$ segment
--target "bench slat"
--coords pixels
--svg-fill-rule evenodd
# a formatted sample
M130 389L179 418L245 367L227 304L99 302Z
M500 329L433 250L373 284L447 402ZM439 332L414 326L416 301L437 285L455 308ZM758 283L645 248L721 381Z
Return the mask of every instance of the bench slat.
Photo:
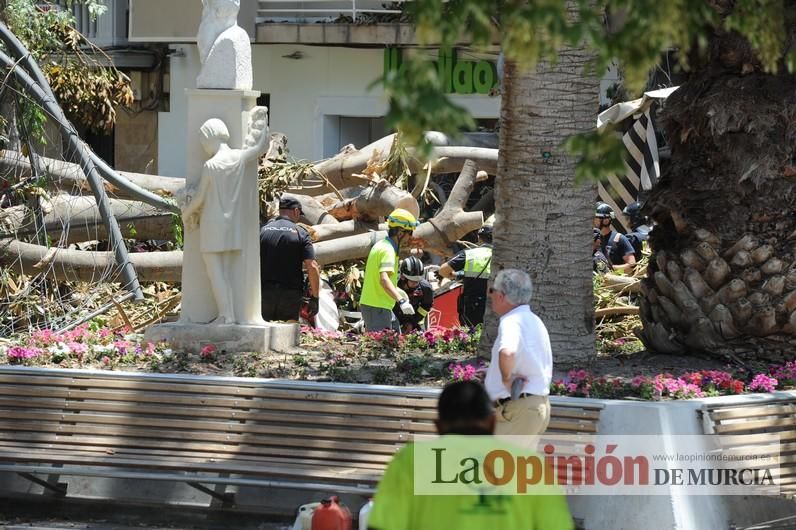
M737 423L724 423L715 425L714 429L717 434L748 432L763 429L768 429L789 430L794 428L794 418L783 418L775 419L771 419L753 420L735 422Z
M0 411L6 408L13 411L23 408L27 411L51 409L80 412L86 411L115 413L140 416L156 416L176 419L205 418L227 420L235 422L245 421L310 424L337 425L345 418L359 426L391 431L411 431L436 433L435 425L429 421L424 423L400 420L393 418L385 419L366 417L349 416L348 413L328 414L328 409L316 410L314 414L283 413L260 412L268 408L228 409L197 406L185 407L175 407L171 405L142 405L129 402L121 402L76 401L59 399L16 400L0 398Z
M125 426L181 429L184 436L193 436L193 432L221 432L247 435L258 434L272 434L272 429L267 425L259 425L254 422L243 423L231 422L191 420L182 420L170 418L163 419L156 417L63 412L65 413L36 412L36 420L66 423L83 424L121 425ZM395 442L408 440L409 432L387 432L369 429L359 429L357 425L344 426L345 422L342 418L338 424L338 428L324 428L323 432L327 437L346 440L391 441ZM288 435L313 437L318 435L318 429L310 427L298 427L281 425L278 432ZM30 411L9 411L0 409L0 419L29 419Z
M72 453L61 453L49 451L30 450L24 453L6 452L0 453L0 461L28 463L41 463L101 466L110 466L128 469L152 469L168 471L190 471L212 473L225 473L262 476L267 475L286 477L294 477L298 474L318 480L341 480L347 482L378 481L381 473L373 473L354 468L321 469L320 466L280 465L265 465L259 466L241 465L224 461L210 462L176 462L170 459L149 456L145 459L119 458L109 455L76 455ZM53 473L57 473L57 468L53 468Z
M291 410L313 412L318 410L317 403L294 399L262 399L210 397L210 396L190 397L159 392L121 391L102 391L78 389L28 387L17 385L0 385L0 395L6 395L17 399L22 397L37 398L60 398L89 401L94 400L154 404L163 404L196 407L253 408L263 408L269 410ZM323 411L347 413L352 414L424 419L432 420L436 418L436 410L431 410L386 406L375 406L371 403L349 403L345 404L327 403L323 405Z
M378 453L374 452L342 452L338 450L325 450L278 446L274 445L267 446L251 444L229 444L202 442L180 441L112 436L61 435L54 433L34 433L17 432L13 433L0 433L0 445L9 446L31 444L37 446L61 447L73 444L81 444L99 447L103 450L124 448L166 450L212 453L230 453L236 455L302 457L321 459L338 459L345 456L346 461L357 463L377 462L386 463L393 457L391 452ZM398 450L396 445L393 450Z
M380 455L367 461L352 462L348 459L338 460L332 455L325 458L309 458L305 452L304 457L271 455L271 454L260 456L236 452L219 453L215 452L174 450L154 448L115 448L111 450L106 446L94 446L86 444L66 444L56 445L50 444L38 445L11 443L0 441L0 448L11 451L26 451L30 449L44 451L65 453L79 455L94 456L109 455L120 458L139 458L152 456L162 458L179 459L184 462L193 462L222 461L228 463L237 463L242 465L279 464L313 466L319 466L323 468L353 468L367 470L374 472L382 472L390 459L390 455ZM337 457L343 456L340 452Z
M758 417L775 416L792 415L796 417L796 404L779 403L769 404L770 405L733 407L714 410L710 412L710 417L714 422L718 422L730 419L755 418Z
M203 433L201 437L193 436L194 440L200 439L205 441L252 444L267 446L278 445L302 448L324 449L344 451L357 451L367 453L384 453L393 454L399 445L368 442L356 442L348 440L332 440L319 437L311 438L298 438L276 435L259 435L255 437L231 433ZM92 427L90 432L86 431L85 426L14 422L8 423L0 421L0 430L6 430L36 432L48 431L63 434L81 434L104 435L137 436L143 438L151 438L171 440L185 440L185 433L181 431L144 429L129 427L110 427L98 425Z
M22 382L18 376L10 376L0 373L0 383L20 384L46 386L50 385L58 387L121 389L143 391L155 391L167 393L229 396L258 398L292 398L310 402L326 401L346 403L362 403L436 409L436 398L411 398L385 395L376 393L366 394L275 388L238 386L204 385L193 383L185 383L138 381L118 379L28 376Z

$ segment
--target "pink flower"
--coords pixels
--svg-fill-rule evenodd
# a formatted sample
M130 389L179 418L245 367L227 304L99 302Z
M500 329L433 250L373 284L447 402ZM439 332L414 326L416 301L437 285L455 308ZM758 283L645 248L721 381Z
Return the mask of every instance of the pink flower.
M80 356L86 352L88 348L85 344L77 342L70 342L66 344L70 351Z
M779 381L775 378L767 376L764 374L757 374L747 388L751 391L764 392L774 392Z
M133 346L131 342L123 340L118 340L113 343L114 347L120 355L125 355L129 349Z
M6 355L10 359L24 359L36 357L40 354L40 349L33 347L28 348L21 346L13 346L7 349Z
M110 365L111 363L111 359L107 356L103 356L101 360L102 364L106 366Z
M216 351L216 346L212 344L208 344L201 349L201 356L203 359L207 359L211 357Z

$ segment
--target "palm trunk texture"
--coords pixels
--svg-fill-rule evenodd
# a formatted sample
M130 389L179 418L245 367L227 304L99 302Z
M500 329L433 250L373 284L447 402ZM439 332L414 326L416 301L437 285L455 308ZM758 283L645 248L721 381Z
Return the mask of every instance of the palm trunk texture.
M541 63L535 71L523 72L514 64L507 62L503 77L500 141L495 196L494 254L491 267L493 276L502 268L517 268L527 271L533 280L534 292L531 302L532 308L542 319L549 331L555 362L578 363L593 357L595 350L591 262L590 253L591 226L596 193L592 185L575 185L576 159L564 151L563 143L568 137L594 128L599 82L597 78L586 73L591 54L584 48L562 49L557 64ZM488 308L480 352L487 355L495 338L496 316Z
M796 352L796 76L786 73L764 74L747 42L735 34L713 35L706 60L695 65L689 79L667 100L663 123L673 156L646 207L657 223L650 242L654 252L643 287L641 315L644 326L641 336L649 349L676 354L703 352L745 359L791 360Z

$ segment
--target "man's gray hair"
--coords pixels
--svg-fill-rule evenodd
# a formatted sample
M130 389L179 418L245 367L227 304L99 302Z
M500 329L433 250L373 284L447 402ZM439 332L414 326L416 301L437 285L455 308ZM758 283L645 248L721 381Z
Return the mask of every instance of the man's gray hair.
M493 288L498 291L502 292L505 296L508 302L514 305L519 305L528 304L531 298L533 289L532 282L528 274L522 270L514 269L505 269L498 272L494 282Z

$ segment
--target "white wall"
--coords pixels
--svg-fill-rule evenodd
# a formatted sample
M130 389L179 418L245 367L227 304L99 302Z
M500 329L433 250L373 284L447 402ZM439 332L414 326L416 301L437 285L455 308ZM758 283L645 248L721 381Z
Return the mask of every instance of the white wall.
M358 49L288 45L253 45L254 89L270 95L270 123L272 131L286 133L291 156L297 159L319 160L323 157L325 137L330 133L329 123L324 124L324 116L380 117L386 115L387 103L381 87L367 88L383 73L383 49ZM186 131L185 88L193 88L200 65L195 45L180 45L173 48L184 51L184 56L171 56L170 88L171 92L170 112L159 114L159 161L158 174L183 177L185 170L184 156ZM454 96L452 100L466 108L477 118L495 118L499 117L500 97L474 96ZM295 52L301 52L302 59L284 58Z

